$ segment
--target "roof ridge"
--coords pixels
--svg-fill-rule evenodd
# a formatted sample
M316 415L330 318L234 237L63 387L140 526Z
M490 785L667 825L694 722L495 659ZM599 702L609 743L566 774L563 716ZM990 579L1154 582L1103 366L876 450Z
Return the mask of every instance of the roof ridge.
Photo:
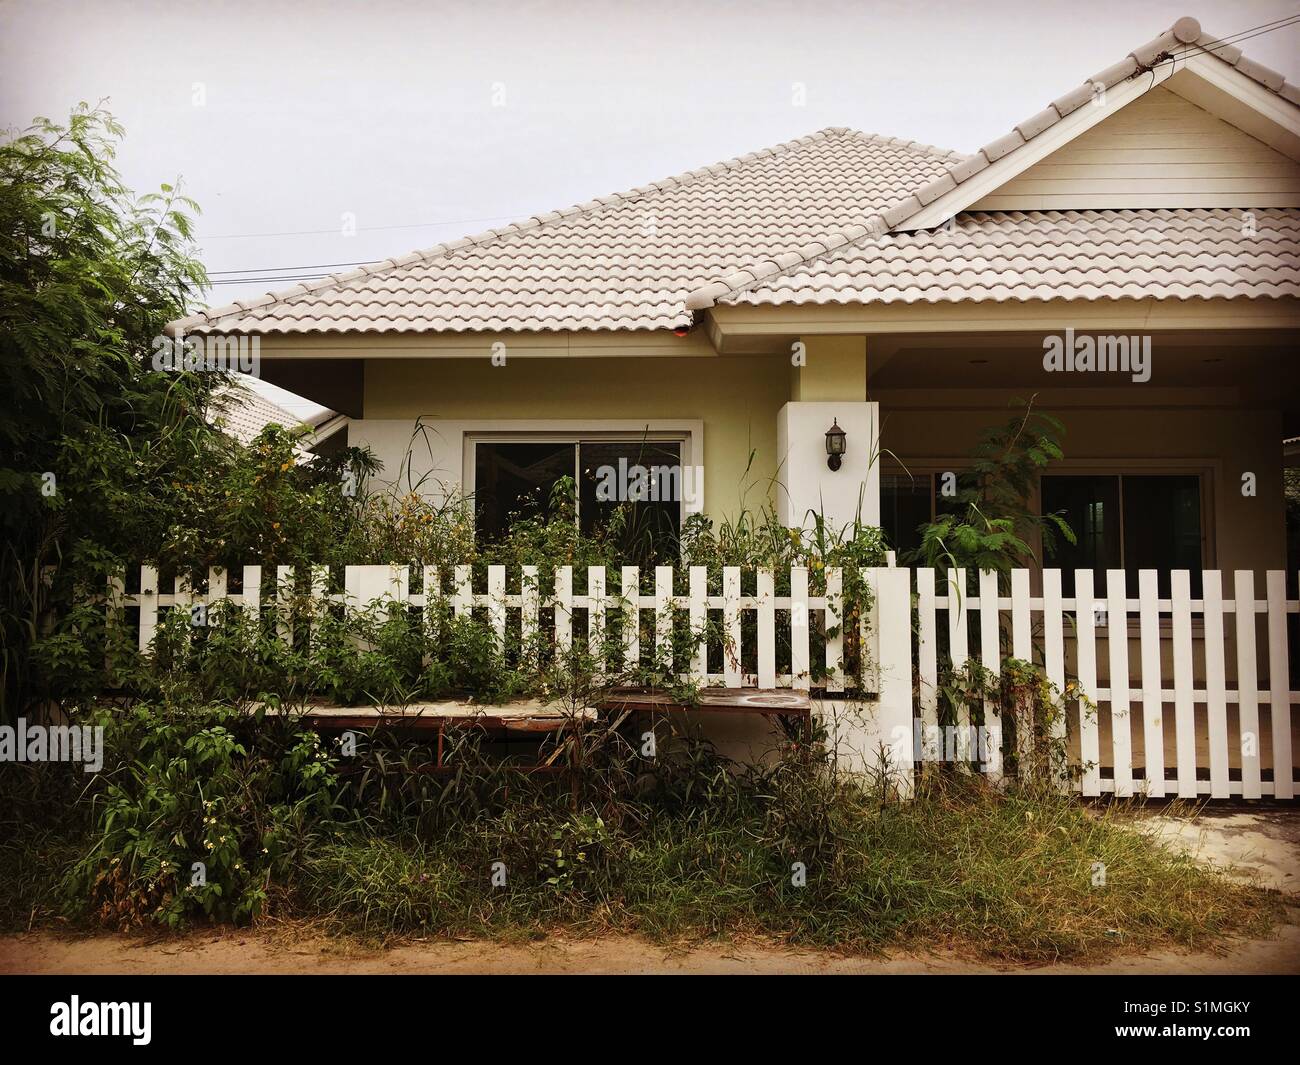
M413 251L401 256L330 275L315 281L298 283L288 288L215 308L209 308L169 323L165 331L172 335L198 325L209 325L224 317L291 300L392 269L430 261L470 246L483 246L508 235L532 230L561 219L566 220L591 214L605 207L631 202L655 192L691 184L703 179L739 169L761 159L773 158L835 136L868 136L846 127L825 127L820 130L764 148L673 175L623 192L611 193L571 207L531 216L525 220Z
M964 154L952 149L948 149L900 137L888 137L880 134L851 130L856 137L867 142L884 146L913 149L938 158L962 160L966 158Z
M1245 57L1240 49L1204 33L1197 19L1187 16L1178 19L1170 29L1128 53L1124 59L1087 79L1036 114L1015 125L1011 131L950 166L946 172L863 223L829 235L829 241L814 242L798 250L778 255L699 287L686 295L685 308L692 312L710 307L723 297L737 293L851 243L888 233L949 191L1003 157L1010 154L1091 100L1098 84L1107 89L1151 69L1171 56L1171 49L1199 47L1299 107L1300 91L1280 74ZM860 230L857 236L844 239L851 230Z

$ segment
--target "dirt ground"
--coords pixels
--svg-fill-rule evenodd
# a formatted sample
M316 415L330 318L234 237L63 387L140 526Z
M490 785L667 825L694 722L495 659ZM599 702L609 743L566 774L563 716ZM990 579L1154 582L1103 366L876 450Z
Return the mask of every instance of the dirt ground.
M321 938L287 939L281 934L221 934L150 943L119 935L67 940L45 932L0 938L0 973L45 974L462 974L903 974L999 972L1074 973L1185 973L1208 974L1300 973L1300 926L1286 925L1276 939L1235 945L1226 955L1165 953L1120 958L1097 966L1054 965L1036 968L979 964L951 955L898 955L887 958L843 957L827 953L795 951L773 945L703 946L677 952L627 936L584 941L553 938L539 944L507 945L478 942L418 942L383 950L365 950Z
M768 943L706 944L675 951L628 936L585 940L556 937L531 945L436 940L408 943L387 949L368 949L292 927L199 935L152 941L113 934L71 939L47 931L0 937L0 973L11 974L580 974L900 974L996 972L1077 973L1300 974L1300 925L1287 924L1268 940L1228 943L1217 953L1166 952L1119 957L1100 964L1032 967L981 963L950 954L897 954L882 958L843 956L827 952L799 951ZM1159 815L1142 819L1139 826L1209 861L1233 868L1236 874L1300 898L1300 810L1232 808L1202 813L1195 820Z

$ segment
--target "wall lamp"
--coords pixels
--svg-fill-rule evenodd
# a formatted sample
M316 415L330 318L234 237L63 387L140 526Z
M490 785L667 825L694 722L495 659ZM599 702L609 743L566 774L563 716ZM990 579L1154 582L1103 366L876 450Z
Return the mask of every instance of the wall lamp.
M837 418L831 428L825 432L825 446L828 457L827 464L831 471L837 471L841 468L842 457L846 452L846 432L838 426Z

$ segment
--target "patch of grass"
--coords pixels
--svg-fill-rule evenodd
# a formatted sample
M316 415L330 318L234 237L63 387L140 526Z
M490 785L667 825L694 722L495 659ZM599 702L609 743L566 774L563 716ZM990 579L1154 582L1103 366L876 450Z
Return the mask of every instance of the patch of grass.
M62 889L64 877L90 844L77 805L78 788L84 787L85 779L66 764L5 764L0 767L0 930L11 932L49 924L61 918L65 898Z
M1091 810L1054 796L1001 794L976 781L932 781L909 803L885 803L854 786L834 785L821 836L779 838L770 807L760 799L628 820L619 827L561 812L549 815L531 808L525 831L520 808L508 808L424 837L356 831L309 857L301 871L293 908L340 932L376 938L408 934L531 936L561 929L570 934L634 933L660 941L754 934L803 945L858 951L952 949L983 958L1023 962L1078 960L1162 947L1204 947L1230 935L1263 936L1283 909L1276 896L1225 878L1124 824L1124 814ZM504 862L504 883L492 884L493 862ZM806 885L794 884L797 861L806 868Z
M62 881L67 872L83 853L86 845L84 838L71 837L65 832L40 827L8 836L0 842L0 931L15 932L50 924L60 918L62 909Z

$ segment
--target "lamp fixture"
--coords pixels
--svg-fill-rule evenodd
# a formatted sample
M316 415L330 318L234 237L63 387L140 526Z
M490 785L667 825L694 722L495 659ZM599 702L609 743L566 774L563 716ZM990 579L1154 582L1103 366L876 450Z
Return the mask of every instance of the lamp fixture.
M846 432L839 426L836 418L831 428L825 432L825 446L828 457L827 464L831 471L837 471L841 468L842 457L846 452Z

